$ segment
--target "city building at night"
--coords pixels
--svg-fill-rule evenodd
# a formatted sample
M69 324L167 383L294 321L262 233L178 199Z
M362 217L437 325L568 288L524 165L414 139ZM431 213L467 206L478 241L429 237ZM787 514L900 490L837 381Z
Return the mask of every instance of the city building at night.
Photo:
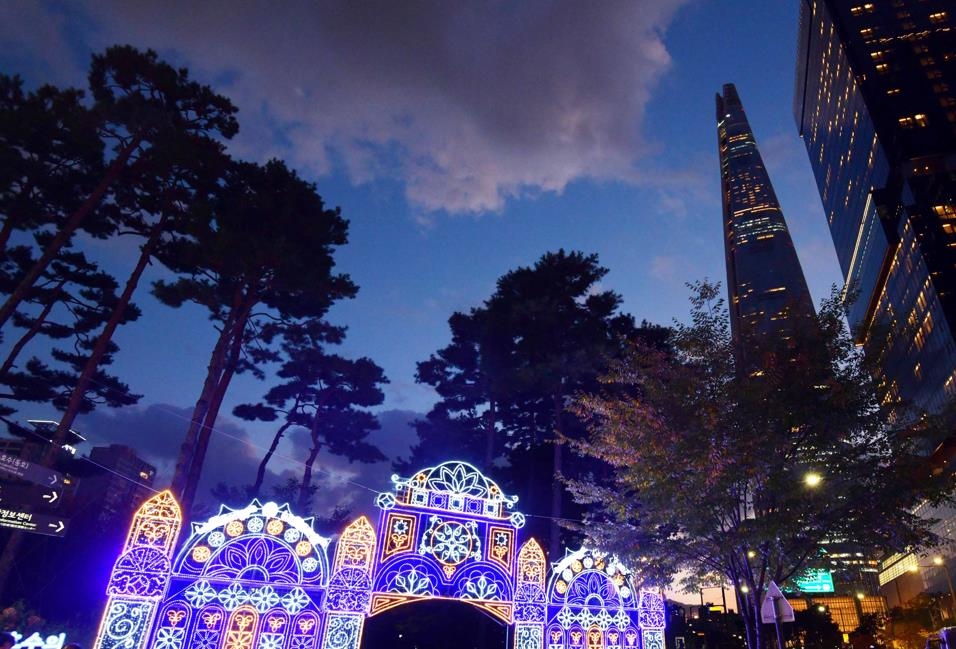
M727 83L716 97L716 111L723 209L723 224L729 305L735 350L739 363L751 372L759 369L748 353L761 338L787 342L801 325L813 317L812 300L786 223L735 86Z
M956 393L956 294L956 12L949 0L894 0L890 2L860 2L840 0L802 0L797 52L794 115L812 167L847 290L848 319L858 343L878 361L884 403L905 403L929 412L942 411ZM935 567L916 555L902 554L885 559L878 577L883 592L894 606L933 586L927 578L947 569L952 557L938 557ZM935 454L936 467L953 461L952 440L936 439L923 450ZM926 512L939 521L939 531L949 532L956 522L952 510ZM920 570L933 571L918 580Z
M77 498L85 510L96 511L95 525L100 526L120 524L128 520L139 504L154 494L152 487L156 472L155 467L140 458L134 449L124 445L111 444L92 448L88 454L89 466L77 489Z
M895 0L891 2L851 2L843 0L803 0L801 7L794 109L798 127L807 149L847 288L857 297L849 302L849 320L859 343L878 358L886 401L903 400L929 412L939 411L956 392L956 344L952 335L956 319L956 98L956 11L948 0Z

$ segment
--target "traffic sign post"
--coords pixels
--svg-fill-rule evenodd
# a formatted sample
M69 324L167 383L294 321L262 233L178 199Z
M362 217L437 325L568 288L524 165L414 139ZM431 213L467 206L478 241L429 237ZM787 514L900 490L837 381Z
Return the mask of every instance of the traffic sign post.
M8 484L0 481L0 526L22 531L60 537L65 535L68 519L50 514L29 511L37 507L45 508L58 506L61 499L64 482L63 474L43 466L6 453L0 453L0 478L9 478L33 484Z
M62 500L62 490L44 487L39 485L7 484L0 481L0 507L10 509L42 507L57 508Z
M44 467L42 465L24 460L15 456L0 452L0 473L12 477L48 487L60 487L64 481L64 476L55 470Z
M52 536L61 537L65 535L69 520L61 517L34 513L13 509L0 507L0 526L18 530Z
M793 622L795 618L793 606L786 599L776 584L772 580L768 587L760 608L762 622L767 623L773 623L775 626L777 639L778 649L783 649L782 637L780 626L780 622Z

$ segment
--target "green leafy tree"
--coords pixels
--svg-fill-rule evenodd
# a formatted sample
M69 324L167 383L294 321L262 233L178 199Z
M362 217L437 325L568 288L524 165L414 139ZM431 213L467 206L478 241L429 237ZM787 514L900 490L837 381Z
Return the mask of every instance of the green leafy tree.
M0 253L6 252L13 233L58 228L81 207L84 198L94 191L97 179L102 176L104 143L99 134L97 115L83 104L83 92L71 89L61 90L48 84L32 92L24 92L22 80L18 77L0 74L0 214L3 218L0 227ZM105 211L86 213L82 225L92 236L106 236L113 230Z
M737 373L726 314L717 284L695 284L690 324L676 326L669 352L638 345L607 375L604 388L579 398L573 409L586 422L591 434L572 446L613 468L612 480L574 481L569 485L579 503L589 506L585 530L592 542L628 558L644 580L663 584L682 569L690 574L720 574L737 589L749 588L742 611L752 649L765 647L757 609L771 580L782 586L818 558L821 541L836 538L870 548L897 551L919 548L935 542L930 522L911 513L917 503L949 500L953 485L952 475L931 476L925 461L916 454L916 435L901 435L888 428L877 402L874 376L843 325L841 304L836 294L822 304L814 330L797 334L815 342L754 340L763 349L765 372ZM823 479L813 488L804 479L811 472Z
M850 633L850 643L853 649L883 649L886 645L885 639L886 634L885 615L878 613L865 613L861 616L859 626Z
M192 502L213 427L230 382L237 372L248 371L261 375L260 365L278 360L275 351L262 344L261 331L323 317L334 301L355 295L357 289L348 276L334 273L333 249L347 242L347 223L337 209L327 209L313 185L302 180L281 162L274 160L263 166L247 163L233 163L211 201L212 219L197 222L194 233L165 247L163 262L184 277L171 282L156 282L153 293L165 304L177 307L189 301L205 308L220 333L209 358L208 368L177 463L173 486L187 509Z
M884 621L884 629L892 646L908 649L923 649L926 645L926 640L930 633L937 631L943 626L942 620L937 617L939 610L938 596L924 593L909 601L906 607L895 607L888 612Z
M386 382L381 368L366 358L355 360L317 355L317 365L313 370L315 385L309 396L311 404L294 415L300 424L308 430L312 446L305 461L301 490L297 502L303 509L308 507L311 497L308 490L312 483L315 461L324 447L333 455L343 456L352 461L367 463L378 462L386 459L379 449L365 441L370 432L380 427L377 418L371 413L354 406L366 407L380 404L385 398L378 384Z
M23 332L12 345L0 369L0 378L14 365L20 354L35 337L42 336L57 340L72 338L78 343L86 339L102 325L104 319L113 309L117 301L117 283L113 277L102 271L81 252L63 252L51 265L42 280L31 292L29 300L36 308L27 312L14 313L12 323ZM7 257L0 264L1 283L6 285L7 265L22 269L30 260L30 249L26 246L17 246L7 251ZM136 320L141 313L137 306L128 303L124 315L124 322Z
M560 530L556 521L566 515L566 495L556 475L575 472L574 459L565 457L565 448L558 440L579 438L584 431L566 405L577 391L594 387L610 360L621 354L625 340L637 335L632 317L619 312L621 296L597 287L608 271L599 265L597 255L560 251L543 255L532 267L520 267L499 278L495 293L481 306L466 314L456 313L449 320L453 342L418 365L417 381L433 386L442 398L417 429L428 435L415 450L409 465L436 447L450 449L450 441L472 439L467 447L475 456L481 447L486 465L500 457L512 465L512 480L529 501L531 508L550 512L550 549L554 557L558 551Z
M367 358L352 360L328 353L322 347L331 338L339 341L343 332L338 328L331 328L320 319L285 329L282 354L285 359L277 374L284 382L270 388L261 403L241 405L234 409L234 414L248 420L277 421L281 416L284 421L276 431L270 446L258 468L256 479L251 489L253 496L260 492L268 463L276 451L283 436L290 428L297 427L308 431L312 445L303 465L303 475L295 502L302 512L311 509L314 466L319 453L324 447L331 454L345 457L350 461L375 462L387 459L378 449L365 441L370 432L379 428L378 420L364 408L381 404L385 397L379 386L387 382L381 368Z
M97 209L103 207L104 198L117 180L141 157L153 160L163 157L163 151L188 151L189 145L209 136L231 137L239 128L233 114L237 111L229 101L207 87L189 80L186 69L176 69L161 61L154 51L141 52L130 46L115 46L93 57L89 77L90 92L94 102L90 111L100 143L90 137L88 122L81 119L83 129L76 139L91 146L110 149L109 162L88 194L81 194L84 200L60 210L62 217L57 220L55 234L36 261L0 308L0 328L10 318L45 269ZM76 98L69 106L80 112ZM17 92L10 90L6 93L15 98ZM24 216L19 221L24 222L30 217Z
M112 338L117 328L127 319L126 311L145 271L165 238L180 236L198 228L191 221L209 219L209 214L200 207L207 203L209 194L225 170L227 160L217 136L230 136L237 130L232 103L205 87L190 81L186 69L177 70L158 60L153 52L141 53L131 48L111 48L103 57L94 57L89 80L97 109L110 118L103 123L114 130L110 132L124 152L132 147L136 154L127 158L124 181L117 184L112 194L121 231L142 237L138 258L109 316L93 342L59 422L54 442L47 454L51 460L60 439L64 439L99 371L103 358L114 345ZM55 247L52 243L45 250L44 257ZM62 229L53 239L64 236Z
M55 407L65 408L82 367L86 364L93 339L117 305L117 282L78 251L63 251L50 265L28 295L28 301L34 308L15 313L11 322L20 332L0 367L0 383L10 388L6 399L53 403ZM120 381L100 371L80 405L80 412L89 412L98 400L114 406L128 405L137 399ZM31 248L22 245L9 248L5 257L0 263L0 289L10 285L32 261ZM72 343L72 349L54 348L51 354L52 361L62 361L62 366L52 369L37 357L31 358L23 368L15 364L22 353L37 337ZM129 303L122 312L122 323L136 320L141 313L135 305ZM109 365L117 349L116 345L110 345L97 367ZM41 242L50 235L37 235ZM6 415L13 410L5 407Z
M795 611L793 624L782 625L782 632L785 644L794 643L802 649L834 649L843 646L843 637L839 627L833 619L825 606L813 605L805 610Z

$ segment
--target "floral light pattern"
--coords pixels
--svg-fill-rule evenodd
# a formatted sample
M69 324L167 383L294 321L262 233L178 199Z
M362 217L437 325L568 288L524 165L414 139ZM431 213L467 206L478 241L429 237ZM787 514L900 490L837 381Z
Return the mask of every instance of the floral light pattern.
M394 478L395 494L380 494L378 532L364 516L354 521L339 537L331 570L326 553L329 541L314 532L310 521L293 515L287 506L255 501L243 509L223 508L206 522L193 524L191 536L172 560L181 527L178 505L168 492L148 501L135 516L126 546L115 566L108 591L109 602L93 649L359 649L365 618L406 602L439 597L467 602L514 626L512 649L663 649L664 605L660 592L633 589L628 572L612 557L590 549L567 554L550 572L541 546L532 538L516 549L524 516L511 510L517 498L504 495L498 485L464 462L447 462L404 479Z

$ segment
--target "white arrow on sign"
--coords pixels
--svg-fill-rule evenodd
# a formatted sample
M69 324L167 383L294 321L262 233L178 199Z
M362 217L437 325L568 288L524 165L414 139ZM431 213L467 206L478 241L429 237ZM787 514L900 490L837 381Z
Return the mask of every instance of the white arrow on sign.
M58 498L58 492L54 491L48 494L43 494L42 497L44 500L48 500L51 505L56 502Z
M776 584L772 580L768 587L760 609L762 622L767 623L773 623L777 621L784 622L794 622L795 618L794 613L794 609L784 596Z
M60 533L65 529L65 525L62 521L58 521L55 523L49 523L48 526L50 528L56 533Z
M55 486L58 480L58 474L54 473L50 475L49 480L48 480L51 486Z

